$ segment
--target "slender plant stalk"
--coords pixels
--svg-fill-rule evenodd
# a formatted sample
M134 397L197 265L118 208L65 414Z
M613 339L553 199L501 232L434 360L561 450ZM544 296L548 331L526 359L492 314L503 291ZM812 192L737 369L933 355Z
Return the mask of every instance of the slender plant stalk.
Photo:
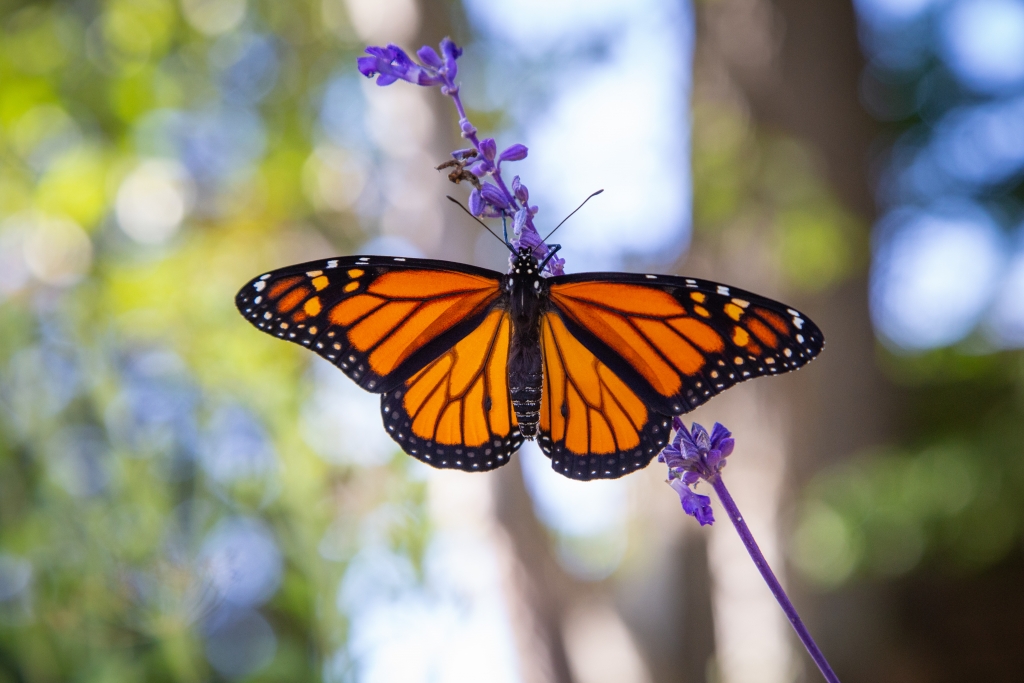
M825 678L830 683L840 683L838 679L821 651L813 639L786 593L765 559L747 525L725 485L720 474L716 473L709 481L716 492L723 506L726 510L755 565L783 610L801 641Z

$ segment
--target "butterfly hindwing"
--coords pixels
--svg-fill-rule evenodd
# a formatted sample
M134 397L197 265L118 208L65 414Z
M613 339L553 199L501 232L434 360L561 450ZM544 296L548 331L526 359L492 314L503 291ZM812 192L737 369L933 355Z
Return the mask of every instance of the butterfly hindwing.
M501 273L446 261L361 255L316 261L276 270L251 280L236 296L237 308L253 325L274 336L305 346L333 363L365 389L380 394L392 390L448 350L480 324L501 295Z
M468 471L487 471L505 464L523 442L509 398L507 370L511 325L507 309L496 306L472 332L397 388L382 396L382 414L386 429L407 453L434 467L462 469Z
M544 383L541 397L539 446L551 459L554 470L574 479L617 478L645 466L667 443L671 431L669 416L650 406L588 349L569 331L559 315L549 312L542 315L540 337L543 357Z
M799 368L815 357L824 346L823 335L816 325L799 312L780 303L743 290L692 278L614 273L585 273L549 278L549 299L571 333L591 352L614 371L653 410L672 415L688 412L736 383L758 376L779 374Z

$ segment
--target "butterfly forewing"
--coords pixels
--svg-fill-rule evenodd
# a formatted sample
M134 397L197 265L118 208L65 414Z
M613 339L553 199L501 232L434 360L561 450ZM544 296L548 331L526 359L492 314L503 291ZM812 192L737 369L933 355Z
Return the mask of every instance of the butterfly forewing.
M758 376L778 374L799 368L815 357L823 347L823 334L806 316L785 305L739 289L691 278L613 273L588 273L550 278L550 300L571 333L633 389L649 408L669 415L688 412L734 384Z
M406 452L434 467L479 471L490 470L505 464L522 443L509 397L507 364L511 327L508 311L496 306L475 329L450 349L397 388L382 397L382 415L387 430Z
M244 286L235 299L238 309L253 325L274 336L305 346L332 362L363 388L378 393L389 392L448 350L480 324L501 295L501 273L444 261L365 256L346 257L306 263L266 273Z

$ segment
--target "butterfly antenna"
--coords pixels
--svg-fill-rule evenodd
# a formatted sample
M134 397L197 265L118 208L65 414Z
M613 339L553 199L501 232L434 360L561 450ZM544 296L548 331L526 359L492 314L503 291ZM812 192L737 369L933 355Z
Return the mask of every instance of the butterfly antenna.
M574 210L559 223L543 240L546 243L553 233L573 215L578 211L592 198L602 193L605 190L601 189L590 195Z
M462 210L491 234L500 242L508 248L511 253L515 254L515 250L511 246L495 233L481 220L470 212L463 204L453 197L449 195L446 195L447 199L459 206Z

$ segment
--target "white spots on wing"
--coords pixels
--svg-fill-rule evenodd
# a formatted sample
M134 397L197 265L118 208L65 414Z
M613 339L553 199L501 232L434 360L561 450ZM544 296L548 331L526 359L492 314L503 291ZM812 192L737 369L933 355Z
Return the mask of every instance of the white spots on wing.
M788 358L792 356L792 350L788 348L783 349L783 355L787 357Z
M271 275L269 274L270 273L262 275L259 279L261 280L265 280L269 279Z
M306 274L309 277L313 278L321 276L323 274L323 270L316 270L312 271L307 271Z
M269 320L273 317L272 313L268 312L267 311L264 315L264 319Z
M799 312L791 308L787 308L787 312L791 315L795 317L800 317L801 315Z
M262 296L257 296L253 301L254 304L260 304L262 300Z
M797 334L795 338L796 338L797 342L803 344L805 340L802 334Z
M729 287L722 285L718 285L717 289L717 293L721 295L728 296L729 294Z
M799 330L801 330L803 326L804 322L803 318L795 317L793 319L793 323L795 327Z
M326 268L328 269L332 269L337 268L338 264L338 260L329 260L327 263Z
M395 257L393 260L397 262L405 262L406 260L405 258L399 257Z
M654 280L657 279L657 276L649 274L648 274L644 276L648 279Z
M697 284L695 280L691 279L687 279L685 280L687 287L693 288L697 286Z
M266 285L266 282L262 279L254 283L254 287L257 292L262 292Z
M742 299L737 298L733 298L731 302L742 308L747 308L751 303L747 301Z

